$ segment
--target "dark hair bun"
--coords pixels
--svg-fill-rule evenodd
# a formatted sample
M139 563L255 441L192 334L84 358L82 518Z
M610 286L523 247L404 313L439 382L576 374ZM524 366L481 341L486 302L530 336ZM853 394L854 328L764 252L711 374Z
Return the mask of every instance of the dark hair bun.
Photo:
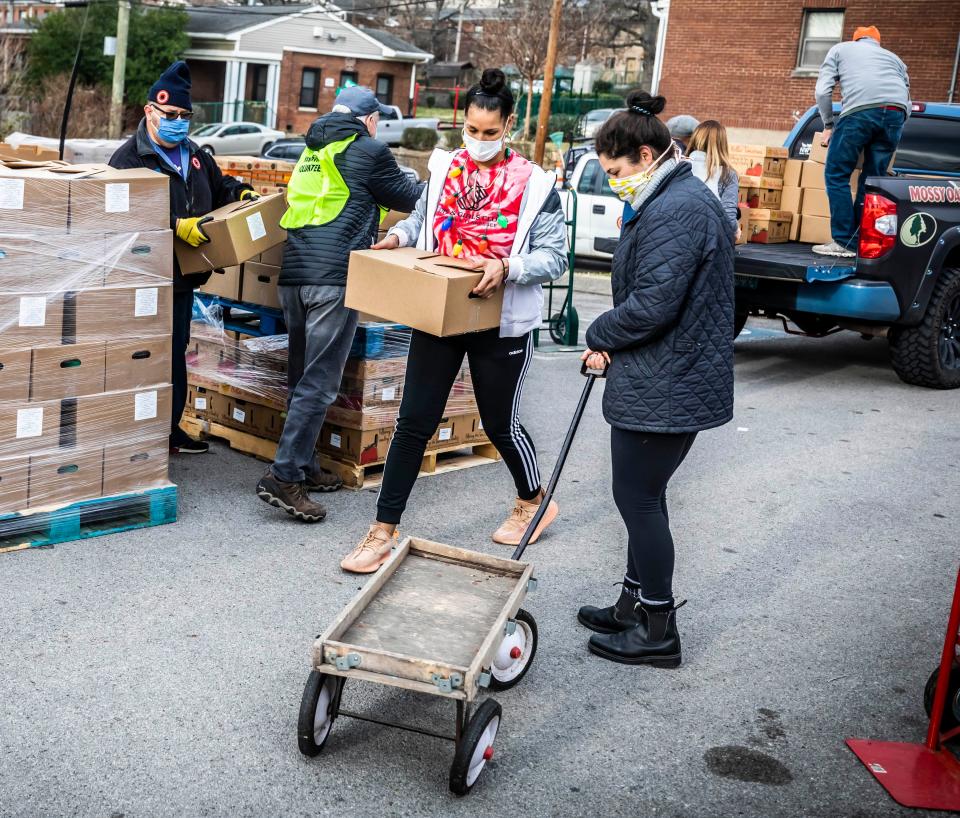
M629 108L639 107L649 111L651 115L658 115L663 111L666 105L666 99L662 96L653 97L648 92L636 90L629 93L626 98L626 103Z
M489 68L484 70L479 84L482 92L488 95L498 95L504 90L507 84L506 74L500 69L496 68Z

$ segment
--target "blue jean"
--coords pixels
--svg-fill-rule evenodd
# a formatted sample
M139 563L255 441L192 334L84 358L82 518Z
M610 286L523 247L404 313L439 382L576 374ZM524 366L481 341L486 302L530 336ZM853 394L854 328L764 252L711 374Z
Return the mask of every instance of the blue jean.
M275 477L284 482L303 482L307 476L319 476L320 468L315 451L327 409L336 399L357 326L358 313L344 306L345 287L326 285L302 286L278 286L278 293L288 330L288 410L282 434L271 470Z
M903 110L875 107L840 116L830 140L825 170L825 179L831 214L831 231L833 240L842 246L854 249L853 242L864 200L864 186L867 177L886 175L888 165L898 146L906 117ZM850 180L862 151L864 159L855 202L851 201Z

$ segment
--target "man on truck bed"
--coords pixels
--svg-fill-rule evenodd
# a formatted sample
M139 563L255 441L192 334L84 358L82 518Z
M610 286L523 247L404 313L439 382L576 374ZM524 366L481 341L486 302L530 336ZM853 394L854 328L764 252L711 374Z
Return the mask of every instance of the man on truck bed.
M815 254L850 258L857 254L852 248L856 231L857 217L863 206L865 180L871 176L884 175L900 140L904 123L911 109L907 68L896 55L880 46L880 34L875 26L857 28L851 41L837 44L830 49L821 67L815 93L824 125L823 146L829 145L825 171L825 179L831 214L832 243L812 247ZM862 152L864 159L855 204L850 201L850 179ZM833 90L838 81L841 87L842 109L835 127L832 102Z

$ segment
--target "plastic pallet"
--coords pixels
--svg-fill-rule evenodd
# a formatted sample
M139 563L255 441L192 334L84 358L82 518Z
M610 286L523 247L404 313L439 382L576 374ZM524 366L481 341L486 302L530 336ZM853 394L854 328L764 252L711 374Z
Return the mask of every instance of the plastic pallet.
M235 331L246 335L262 337L286 333L286 327L281 310L224 298L220 296L197 292L194 297L207 307L218 305L222 308L223 325L225 330ZM192 317L196 320L203 320L204 316L195 309Z
M392 357L402 357L407 355L409 345L411 329L405 325L393 323L370 323L358 326L351 349L349 357L365 359L378 359ZM402 345L402 349L397 348Z
M52 545L135 529L175 522L177 518L177 487L171 484L155 488L81 501L52 509L0 515L0 553Z

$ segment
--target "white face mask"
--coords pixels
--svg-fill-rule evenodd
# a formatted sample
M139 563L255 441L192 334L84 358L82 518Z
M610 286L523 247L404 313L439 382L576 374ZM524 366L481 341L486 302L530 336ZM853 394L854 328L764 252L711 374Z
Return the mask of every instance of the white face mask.
M492 140L479 140L469 135L464 128L463 135L463 140L470 157L476 162L486 163L491 161L503 150L504 137L503 133L498 139Z

